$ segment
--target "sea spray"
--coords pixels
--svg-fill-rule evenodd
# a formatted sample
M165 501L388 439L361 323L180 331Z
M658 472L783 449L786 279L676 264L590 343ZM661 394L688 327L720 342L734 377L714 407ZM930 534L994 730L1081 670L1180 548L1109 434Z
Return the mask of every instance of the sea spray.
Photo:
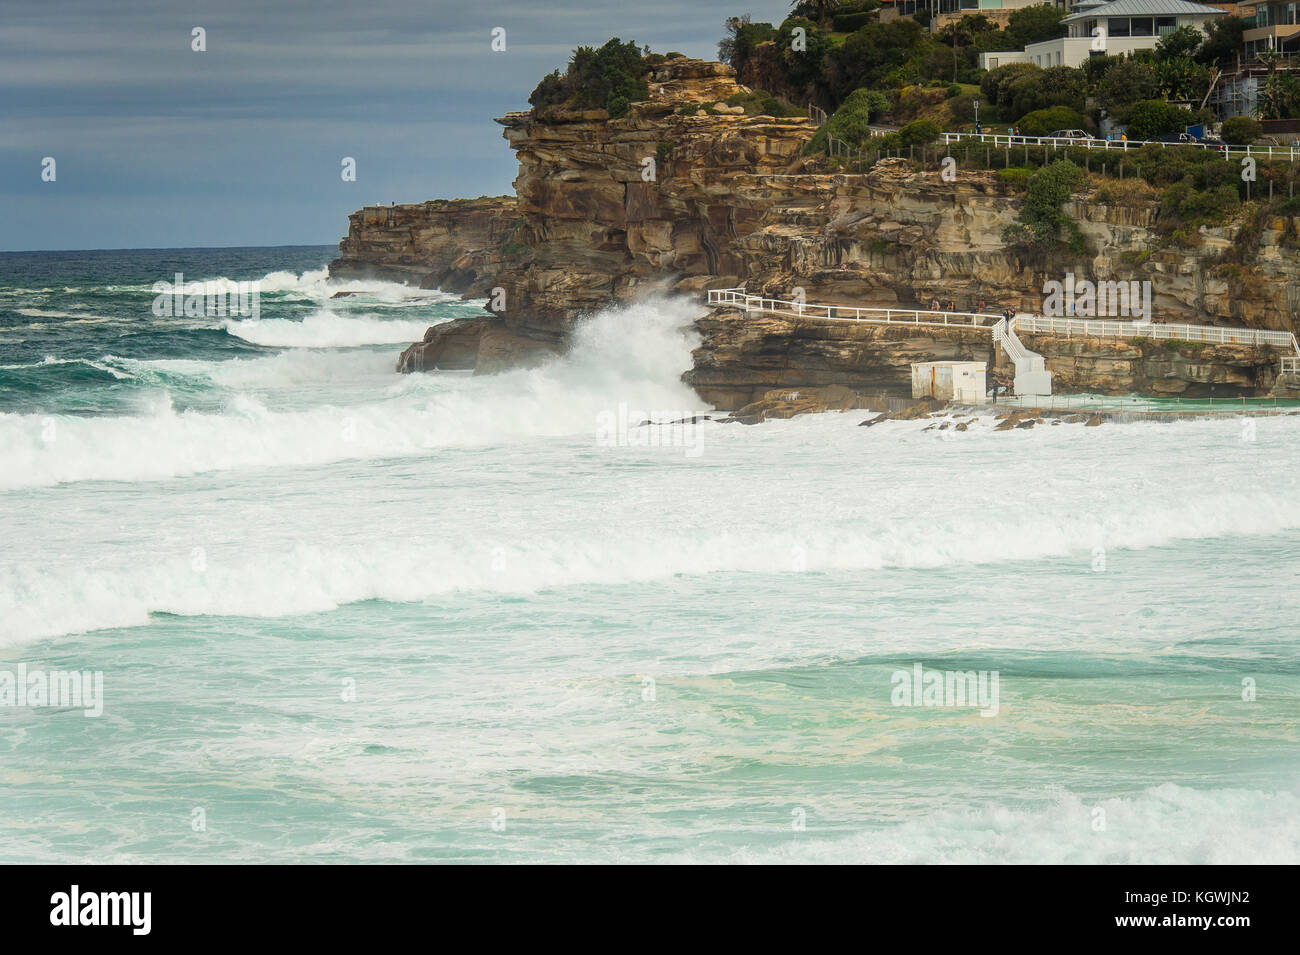
M684 300L664 300L605 310L578 324L570 354L541 368L511 371L497 376L468 377L457 373L408 376L376 371L370 393L345 407L325 392L317 404L300 408L288 397L253 389L226 396L223 412L176 411L165 392L142 404L140 414L102 417L58 416L60 441L42 440L46 414L0 414L0 445L10 452L0 467L0 489L40 486L84 480L152 480L211 471L268 466L319 465L343 460L417 455L438 447L574 435L591 436L599 414L623 404L654 408L690 408L699 401L681 379L695 342L689 322L699 308ZM398 324L404 341L423 332L407 322L358 325L351 319L321 319L321 324L287 322L275 327L284 340L297 336L304 349L359 342L353 332L373 339L375 327ZM210 376L238 389L237 376L224 375L219 363Z

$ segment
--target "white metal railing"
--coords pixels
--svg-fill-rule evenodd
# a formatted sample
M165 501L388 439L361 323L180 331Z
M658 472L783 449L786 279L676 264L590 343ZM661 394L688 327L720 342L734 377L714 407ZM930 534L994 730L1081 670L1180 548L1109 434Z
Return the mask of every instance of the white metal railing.
M963 326L989 329L995 342L1002 345L1020 373L1045 373L1044 358L1024 346L1014 331L1090 337L1147 338L1289 348L1295 354L1281 358L1280 374L1300 374L1300 344L1293 333L1284 331L1110 320L1096 318L1056 317L1018 313L1011 322L997 314L910 309L868 308L840 305L813 304L749 294L742 288L708 290L707 304L739 306L746 311L761 311L792 314L801 317L829 320L929 326Z
M707 300L709 305L736 305L748 311L762 311L791 313L801 317L818 318L830 320L930 326L957 326L991 328L1002 316L990 313L976 313L914 309L868 308L840 305L813 304L748 294L743 288L709 290Z
M1126 151L1152 144L1163 147L1176 146L1218 150L1227 159L1249 155L1271 159L1295 161L1300 158L1300 146L1236 146L1219 143L1197 142L1167 142L1155 141L1086 139L1044 136L1040 137L990 133L945 132L942 137L945 145L970 139L997 147L1029 145L1062 148L1070 146L1107 151Z
M1059 317L1036 315L1017 316L1016 323L1019 330L1026 332L1103 337L1171 339L1226 344L1266 345L1293 349L1300 357L1300 347L1293 332L1226 327L1109 320L1097 318Z

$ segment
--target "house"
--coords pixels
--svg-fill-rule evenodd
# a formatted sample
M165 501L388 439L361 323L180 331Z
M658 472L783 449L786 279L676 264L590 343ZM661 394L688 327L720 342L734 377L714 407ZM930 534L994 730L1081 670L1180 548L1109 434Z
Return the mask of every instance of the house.
M1255 4L1253 24L1248 21L1243 37L1244 52L1248 59L1267 51L1275 51L1286 54L1300 53L1300 2L1261 2Z
M928 14L930 31L938 31L950 23L960 21L962 17L969 15L982 15L999 27L1006 27L1012 13L1021 8L1046 4L1064 8L1067 0L881 0L880 22L887 22L902 16L914 16L918 14Z
M1000 27L1006 27L1013 12L1019 8L1040 5L1051 0L929 0L928 5L932 18L932 29L936 31L941 29L950 22L958 21L964 16L977 14L982 15Z
M1027 62L1043 67L1062 66L1079 67L1092 55L1131 53L1137 50L1154 49L1162 37L1187 24L1205 32L1210 21L1225 14L1223 9L1183 0L1076 0L1069 14L1061 22L1068 30L1068 36L1031 44L1022 51L990 52L980 54L980 67L991 70L1010 63Z

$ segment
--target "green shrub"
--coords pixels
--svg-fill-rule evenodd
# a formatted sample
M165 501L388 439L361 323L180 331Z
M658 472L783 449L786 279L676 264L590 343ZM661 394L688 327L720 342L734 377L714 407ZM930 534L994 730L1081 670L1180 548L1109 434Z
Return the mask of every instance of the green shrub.
M1027 168L1014 167L997 170L998 180L1017 191L1024 191L1027 187L1028 180L1031 174L1031 170Z
M562 104L567 96L563 79L558 70L544 76L529 96L529 102L535 109L540 111L548 106Z
M1029 112L1054 106L1067 106L1076 111L1084 109L1086 95L1086 77L1082 70L1060 66L1023 74L999 86L998 107L1006 109L1009 115L1022 115Z
M1097 103L1120 123L1127 123L1130 107L1135 103L1157 99L1160 94L1160 81L1156 66L1152 63L1134 59L1123 59L1107 70L1097 85Z
M1290 217L1300 216L1300 196L1295 196L1280 200L1270 211L1274 214L1279 216Z
M931 120L916 120L904 126L897 132L902 146L920 145L931 143L938 139L942 131L939 125Z
M733 66L738 72L744 71L751 62L759 45L775 39L777 29L769 22L753 23L748 15L728 18L726 22L727 35L718 43L718 59Z
M1085 184L1084 170L1067 160L1060 160L1044 166L1029 175L1025 184L1026 196L1020 212L1018 225L1008 227L1004 232L1004 240L1013 247L1027 253L1039 255L1066 250L1074 254L1083 254L1086 250L1084 238L1076 225L1061 208L1074 192Z
M954 121L959 124L969 124L974 122L975 116L974 103L976 96L972 94L963 94L948 100L950 113ZM985 109L980 111L983 119L986 123L991 119L989 110Z
M1019 78L1027 74L1038 73L1042 72L1041 68L1034 64L1020 62L1009 64L997 68L986 73L980 80L980 88L983 99L991 106L999 106L1003 100L1002 88L1008 86Z
M869 125L890 108L890 101L884 93L875 90L859 89L852 92L830 118L824 128L827 134L854 147L860 147L870 138Z
M875 13L870 11L862 11L864 12L844 13L836 14L832 20L832 28L834 32L851 33L875 20Z
M747 93L743 92L736 93L726 99L726 104L730 106L742 106L748 115L765 115L777 117L804 116L804 111L786 105L775 98L770 92L763 90L753 90Z
M1230 117L1222 123L1221 136L1225 143L1233 145L1249 145L1255 142L1262 134L1262 125L1255 119L1245 116Z
M1087 129L1091 124L1082 114L1066 106L1055 106L1033 111L1022 116L1015 125L1019 127L1022 135L1029 136L1046 136L1060 129Z
M630 101L626 96L620 93L611 93L605 104L605 108L611 118L619 118L625 115L630 107Z
M575 50L564 75L554 72L544 77L529 97L530 104L539 112L550 106L565 105L587 108L605 108L613 119L625 115L631 102L647 99L649 95L647 76L650 66L637 44L613 38L599 48L580 47Z
M1160 202L1159 221L1166 225L1186 225L1194 227L1202 225L1220 224L1231 218L1242 206L1237 187L1228 183L1206 188L1199 188L1185 180L1166 189L1161 195Z
M1137 140L1152 140L1162 135L1180 132L1187 127L1194 124L1196 117L1190 110L1159 100L1148 100L1134 103L1129 111L1126 131L1129 138Z

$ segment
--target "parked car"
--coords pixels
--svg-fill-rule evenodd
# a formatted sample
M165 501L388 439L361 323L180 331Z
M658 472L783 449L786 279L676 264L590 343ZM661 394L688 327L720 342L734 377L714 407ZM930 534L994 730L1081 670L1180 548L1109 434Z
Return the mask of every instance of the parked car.
M1164 134L1157 137L1155 141L1167 143L1187 143L1194 144L1202 141L1198 138L1186 132Z
M1047 138L1060 139L1067 139L1088 142L1093 141L1095 138L1085 131L1080 129L1062 129L1051 132Z

